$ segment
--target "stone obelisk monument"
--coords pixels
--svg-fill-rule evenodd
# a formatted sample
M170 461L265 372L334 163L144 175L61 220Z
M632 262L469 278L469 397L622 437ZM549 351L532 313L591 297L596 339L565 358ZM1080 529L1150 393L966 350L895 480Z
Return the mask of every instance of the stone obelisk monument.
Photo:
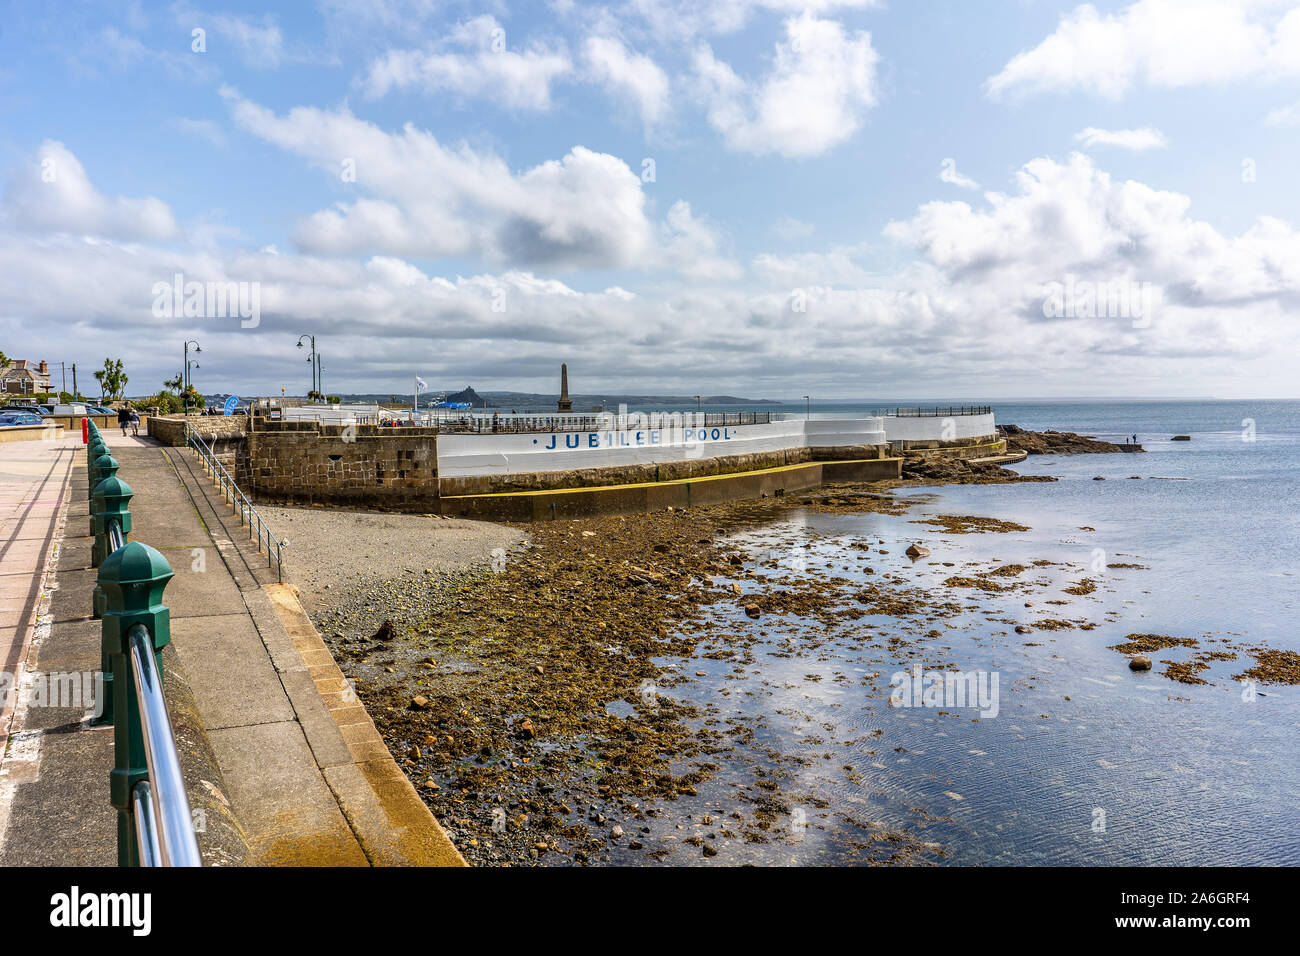
M562 363L561 370L561 393L557 405L557 412L572 412L572 401L569 396L568 387L567 368L567 364Z

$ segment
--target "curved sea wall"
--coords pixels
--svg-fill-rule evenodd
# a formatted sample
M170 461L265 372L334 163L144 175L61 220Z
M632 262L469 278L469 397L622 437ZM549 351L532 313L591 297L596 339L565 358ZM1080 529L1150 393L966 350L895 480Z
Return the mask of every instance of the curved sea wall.
M797 419L749 425L696 425L675 423L665 427L630 427L613 430L510 434L440 434L438 440L438 469L441 495L465 495L663 481L717 475L797 464L814 460L879 457L886 440L879 418L810 420Z
M885 416L881 419L888 441L926 442L966 441L997 436L993 412L978 414Z

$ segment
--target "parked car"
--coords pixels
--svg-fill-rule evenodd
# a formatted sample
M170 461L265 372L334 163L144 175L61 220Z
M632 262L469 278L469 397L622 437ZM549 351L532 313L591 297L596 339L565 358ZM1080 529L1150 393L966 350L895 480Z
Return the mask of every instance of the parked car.
M86 407L87 413L97 415L115 415L116 411L107 407L96 405L87 405Z
M40 415L27 412L4 412L0 414L0 427L7 427L29 425L39 425L43 424L43 420Z

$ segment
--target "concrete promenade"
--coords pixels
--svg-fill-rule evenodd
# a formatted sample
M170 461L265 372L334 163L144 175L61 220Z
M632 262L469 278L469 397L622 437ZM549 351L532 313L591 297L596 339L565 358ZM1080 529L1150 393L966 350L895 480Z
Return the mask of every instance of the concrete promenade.
M206 865L463 865L463 861L393 760L288 586L282 586L187 449L167 448L105 428L104 435L132 491L133 538L161 550L175 573L163 598L171 610L172 644L164 654L167 696ZM0 445L5 525L0 542L25 542L22 563L5 558L5 625L11 607L42 624L5 627L6 668L24 669L29 677L98 671L100 624L89 615L93 584L84 461L79 436L62 441ZM90 728L85 707L27 706L19 702L0 771L0 865L113 865L115 858L114 812L108 802L108 774L112 758L112 730Z

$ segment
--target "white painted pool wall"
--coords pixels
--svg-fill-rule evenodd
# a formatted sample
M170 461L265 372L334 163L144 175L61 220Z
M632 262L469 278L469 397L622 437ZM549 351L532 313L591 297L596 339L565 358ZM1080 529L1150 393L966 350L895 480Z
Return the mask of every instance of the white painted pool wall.
M886 436L879 417L858 419L805 420L794 419L751 425L652 428L603 431L508 434L442 434L437 438L439 476L453 478L532 473L685 461L813 447L885 444Z
M974 415L933 416L886 416L882 418L884 430L888 441L941 441L964 440L996 436L996 429L993 413Z

